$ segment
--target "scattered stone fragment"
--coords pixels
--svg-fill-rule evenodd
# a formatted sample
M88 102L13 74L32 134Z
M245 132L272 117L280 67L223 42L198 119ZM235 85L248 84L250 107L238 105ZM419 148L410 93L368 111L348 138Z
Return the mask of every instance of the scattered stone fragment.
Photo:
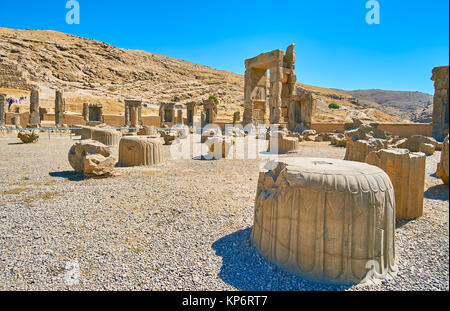
M35 130L29 131L31 130L23 130L18 133L18 137L22 142L26 144L33 143L37 142L39 139L39 132Z

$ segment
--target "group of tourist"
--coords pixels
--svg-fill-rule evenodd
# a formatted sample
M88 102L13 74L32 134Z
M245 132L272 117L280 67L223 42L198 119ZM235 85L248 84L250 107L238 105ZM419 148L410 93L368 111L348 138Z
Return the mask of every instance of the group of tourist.
M25 96L20 96L20 98L19 99L15 99L12 97L8 97L6 100L8 104L8 110L10 113L11 109L11 106L14 104L22 104L22 101L24 101L28 98Z

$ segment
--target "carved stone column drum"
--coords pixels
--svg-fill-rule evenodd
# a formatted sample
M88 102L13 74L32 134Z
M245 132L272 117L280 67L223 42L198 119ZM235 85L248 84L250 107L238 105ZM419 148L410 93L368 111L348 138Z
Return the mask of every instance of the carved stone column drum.
M96 128L95 127L92 133L92 139L100 142L108 146L117 146L119 143L121 136L119 132L115 130L111 130Z
M119 146L119 164L122 166L146 166L155 165L164 162L163 143L163 139L159 137L153 136L128 136L121 138Z
M425 181L425 174L426 156L422 153L412 153L406 149L383 149L376 152L371 152L366 158L366 163L379 167L387 173L393 184L395 193L396 211L396 219L404 220L420 218L423 214L424 193Z
M275 162L269 162L259 176L252 235L253 243L257 250L267 258L281 267L310 280L331 283L355 283L376 282L395 276L397 269L395 258L395 201L392 183L386 173L380 168L363 163L332 159L310 158L288 158Z
M213 138L209 138L206 142L207 145L209 150L208 154L208 158L217 160L228 157L232 144L232 143L231 139L223 137L211 137Z

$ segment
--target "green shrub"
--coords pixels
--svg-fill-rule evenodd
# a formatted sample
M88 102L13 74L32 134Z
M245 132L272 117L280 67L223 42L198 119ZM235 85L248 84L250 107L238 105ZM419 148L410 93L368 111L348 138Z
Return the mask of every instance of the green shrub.
M339 109L340 107L338 104L332 103L327 106L331 109Z
M209 99L215 100L214 101L217 106L219 103L218 99L214 96L210 96Z

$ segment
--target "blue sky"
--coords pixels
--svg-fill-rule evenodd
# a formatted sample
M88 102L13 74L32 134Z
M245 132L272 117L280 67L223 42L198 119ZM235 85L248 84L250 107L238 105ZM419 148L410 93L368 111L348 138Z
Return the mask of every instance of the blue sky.
M0 26L9 28L55 30L101 41L123 48L137 49L190 61L219 69L224 69L240 73L244 72L244 60L270 50L284 49L291 43L296 43L296 72L298 81L312 85L349 90L374 88L390 90L419 91L433 93L433 83L430 79L432 67L449 64L449 5L447 0L378 0L380 7L380 25L370 25L366 24L366 0L281 1L267 0L253 1L215 0L167 1L139 0L118 1L112 0L78 0L80 7L80 25L66 25L66 0L0 0Z

